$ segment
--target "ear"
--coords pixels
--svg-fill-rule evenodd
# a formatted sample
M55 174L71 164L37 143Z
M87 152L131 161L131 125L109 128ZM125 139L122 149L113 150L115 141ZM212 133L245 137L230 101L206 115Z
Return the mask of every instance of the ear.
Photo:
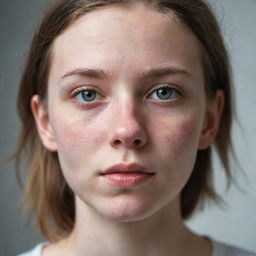
M57 151L57 144L54 135L52 127L49 121L48 112L47 107L45 103L40 101L40 99L39 95L34 95L31 100L31 108L36 124L39 135L42 142L46 149L53 152Z
M224 94L222 90L217 90L214 99L211 99L208 104L203 128L200 139L199 143L198 148L202 150L207 148L214 140L218 131L224 106Z

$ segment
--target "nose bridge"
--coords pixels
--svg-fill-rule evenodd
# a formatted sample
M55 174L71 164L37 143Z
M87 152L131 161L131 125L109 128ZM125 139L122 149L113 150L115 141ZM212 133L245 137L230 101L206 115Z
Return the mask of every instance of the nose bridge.
M117 113L116 112L117 118L118 116L117 122L119 126L124 126L122 125L129 126L135 125L140 121L139 118L139 114L138 107L134 101L135 100L129 99L120 99L117 103L116 107Z
M110 133L110 141L112 146L117 147L117 146L134 147L142 146L146 143L147 139L147 133L145 125L145 120L142 112L140 107L138 103L136 103L134 99L129 97L124 97L123 99L119 98L113 107L114 108L113 115L113 120Z

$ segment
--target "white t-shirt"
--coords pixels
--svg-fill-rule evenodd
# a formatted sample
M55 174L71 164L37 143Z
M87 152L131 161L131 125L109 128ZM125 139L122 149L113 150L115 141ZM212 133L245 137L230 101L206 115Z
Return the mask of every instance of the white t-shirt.
M215 241L217 240L210 239L213 245L213 255L211 256L256 256L256 253L250 252L246 250L240 248L225 244L221 242ZM43 247L49 243L46 242L38 244L35 248L34 248L31 250L22 254L16 255L19 256L41 256L41 252Z

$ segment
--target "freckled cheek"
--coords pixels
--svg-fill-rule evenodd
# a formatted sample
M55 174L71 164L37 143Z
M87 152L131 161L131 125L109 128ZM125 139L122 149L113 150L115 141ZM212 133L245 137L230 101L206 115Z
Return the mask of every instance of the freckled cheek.
M194 155L197 150L197 147L200 134L200 121L198 118L188 117L186 118L179 118L168 120L164 122L160 123L154 127L158 132L154 132L156 141L162 141L161 145L163 154L167 154L162 157L172 154L172 157L182 156L185 157L190 155Z
M162 176L159 177L160 183L171 184L171 186L179 191L184 186L191 174L195 161L197 153L197 143L199 135L199 128L198 121L192 118L185 118L168 121L161 124L161 127L158 126L158 132L153 134L157 135L154 137L156 150L155 151L158 155L158 159L161 164L162 168L167 171L167 175Z
M55 123L55 133L57 141L58 150L59 154L65 154L66 158L70 156L70 160L75 161L80 161L87 156L92 152L94 152L99 147L99 143L103 140L101 127L96 126L90 121L87 122L85 119L71 121L63 119Z
M55 119L54 125L55 136L56 134L58 156L63 174L67 182L74 192L78 194L81 189L84 189L84 184L85 180L90 180L93 176L93 172L97 168L95 159L97 158L97 153L100 149L102 142L103 138L100 127L97 126L94 122L88 121L84 118L73 120L61 118L62 119ZM93 182L89 182L88 188L93 189L97 185Z

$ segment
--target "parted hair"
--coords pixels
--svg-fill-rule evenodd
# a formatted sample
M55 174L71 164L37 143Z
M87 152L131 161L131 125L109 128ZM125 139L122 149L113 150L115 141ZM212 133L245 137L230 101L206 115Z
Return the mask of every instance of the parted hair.
M129 9L137 3L141 3L166 15L175 13L180 22L189 27L200 41L203 55L203 65L205 81L205 89L208 99L214 97L216 90L220 89L224 92L225 104L219 130L212 145L206 149L198 151L196 161L191 176L180 194L181 206L181 212L183 219L189 218L194 212L197 207L209 199L219 203L222 199L217 193L213 183L212 156L212 149L215 148L229 183L232 179L230 168L229 153L232 149L231 136L231 127L233 118L231 70L227 51L224 44L220 29L215 17L208 4L201 0L59 0L55 0L50 5L34 36L29 52L20 85L17 103L18 112L22 123L21 131L15 154L17 169L17 177L20 182L20 167L23 159L27 159L27 181L22 185L23 193L22 205L29 210L30 214L35 214L39 229L45 238L51 241L56 241L68 235L73 230L75 219L75 212L74 195L64 179L59 163L57 152L50 152L44 147L39 138L30 105L32 96L38 94L41 99L47 99L47 83L51 60L51 53L54 40L68 27L81 16L96 9L108 6L116 6Z

